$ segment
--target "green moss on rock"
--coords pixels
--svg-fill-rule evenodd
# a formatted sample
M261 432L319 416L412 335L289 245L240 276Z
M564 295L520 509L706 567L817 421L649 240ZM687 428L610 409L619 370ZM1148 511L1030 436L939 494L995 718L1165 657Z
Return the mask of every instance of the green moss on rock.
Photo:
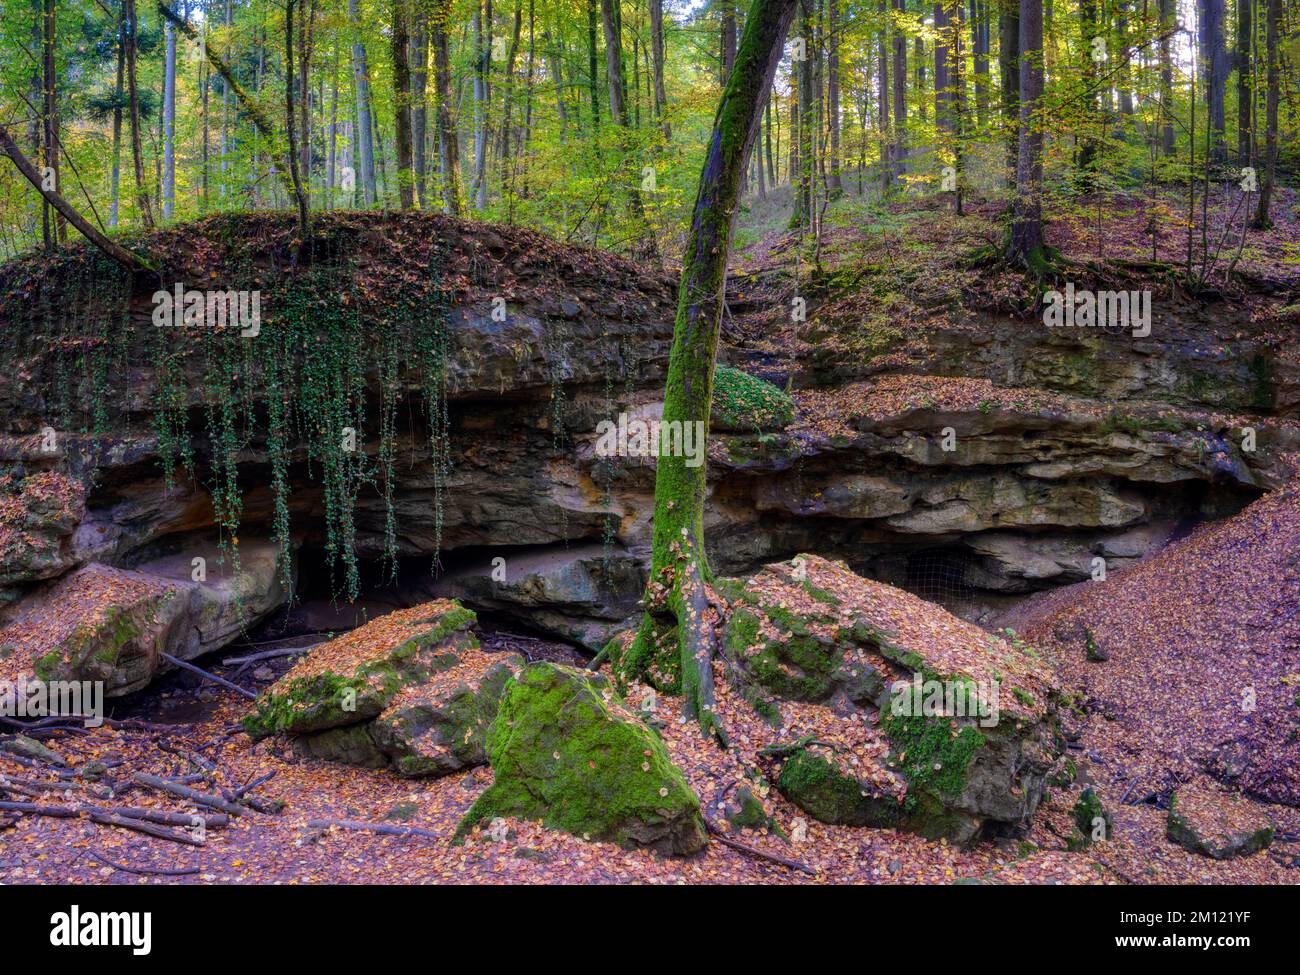
M791 396L771 383L730 367L719 365L715 372L710 423L713 429L729 431L752 431L756 432L780 430L794 421L795 405Z
M891 796L878 794L832 761L802 748L789 757L783 764L777 780L777 787L786 798L819 821L831 824L857 826L890 827L897 825L902 817L902 809L897 799Z
M462 838L471 827L499 816L539 820L550 828L564 830L588 839L611 841L621 845L649 847L665 853L691 854L707 844L707 835L698 800L657 736L630 713L603 679L575 669L547 663L535 663L508 684L486 741L495 782L476 801L457 831Z

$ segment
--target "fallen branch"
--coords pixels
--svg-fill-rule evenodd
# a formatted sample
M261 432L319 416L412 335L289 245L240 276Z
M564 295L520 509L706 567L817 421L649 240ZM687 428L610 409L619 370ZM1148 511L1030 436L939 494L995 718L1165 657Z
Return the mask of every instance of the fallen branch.
M88 814L92 822L114 826L142 833L161 839L193 846L204 846L205 842L189 833L179 832L146 821L110 814L93 812Z
M717 826L706 820L707 829L718 841L729 847L756 858L763 859L791 869L797 870L812 876L817 876L817 870L803 863L760 850L724 835Z
M54 818L75 818L84 814L93 820L97 817L116 817L168 826L191 828L201 825L206 829L220 829L229 825L229 818L221 813L201 815L135 807L62 806L12 801L0 801L0 810Z
M320 643L304 647L286 648L260 652L246 656L225 658L221 661L224 666L242 665L269 659L303 654Z
M244 810L239 805L216 796L149 774L137 773L131 778L136 784L164 792L200 805L216 809L237 817Z
M87 849L86 852L100 862L114 869L124 872L137 875L182 876L197 874L200 868L196 867L191 868L171 869L140 867L133 867L121 864L107 858L93 849Z
M405 837L412 836L420 836L435 839L443 838L437 833L417 827L402 827L386 824L346 820L316 819L308 821L307 826L314 829L340 828L344 830L374 832L379 834Z
M236 800L241 800L247 793L268 781L277 774L277 770L273 770L234 790L233 795Z
M257 700L257 694L216 675L210 673L194 665L166 653L160 653L161 657L176 666L194 673L204 678L234 691L252 700Z
M0 151L7 155L23 176L42 196L49 204L95 246L115 261L131 271L154 269L148 261L109 238L94 227L58 193L44 188L42 177L15 143L4 126L0 124Z

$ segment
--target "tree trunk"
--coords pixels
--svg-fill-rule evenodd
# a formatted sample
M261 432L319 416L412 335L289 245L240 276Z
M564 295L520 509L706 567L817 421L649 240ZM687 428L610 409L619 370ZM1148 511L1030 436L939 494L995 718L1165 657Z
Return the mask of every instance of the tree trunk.
M481 0L476 0L472 23L475 46L474 82L473 89L474 111L474 140L475 160L473 187L473 203L476 210L485 210L487 205L486 171L487 141L487 125L488 73L490 62L490 50L485 43L482 7Z
M129 116L133 159L138 204L145 226L152 229L155 223L145 178L140 128L140 120L136 65L138 24L135 0L124 0L129 28L127 36L126 67L128 87Z
M793 64L798 98L792 100L792 126L794 133L791 144L791 178L794 185L794 207L790 223L790 230L810 227L810 220L814 140L813 96L814 86L812 59L815 55L812 32L812 22L804 2L797 0L798 8L797 28L803 43L804 57Z
M1253 14L1254 0L1237 0L1236 9L1237 19L1235 60L1238 73L1237 86L1238 116L1238 164L1243 167L1251 166L1253 157L1252 133L1253 123L1253 73L1254 67L1253 34L1254 27Z
M1227 156L1224 138L1225 122L1225 96L1228 65L1224 31L1224 0L1197 0L1199 17L1199 50L1210 132L1210 163L1222 163Z
M1159 0L1160 31L1159 50L1160 79L1159 83L1161 130L1161 150L1164 156L1172 156L1175 151L1175 134L1173 122L1172 83L1173 76L1172 55L1173 34L1177 19L1176 0Z
M907 40L902 30L895 28L893 35L892 58L892 82L894 138L891 153L894 164L895 175L901 178L906 171L907 127L907 110L906 105L907 83ZM893 9L901 16L905 12L905 0L893 0Z
M15 143L4 126L0 124L0 152L9 157L24 178L39 192L46 203L108 256L130 270L152 269L152 264L98 231L59 194L47 188L43 176Z
M734 0L720 0L720 85L725 87L734 63L736 55L737 35L737 24Z
M1009 0L1003 0L999 15L999 78L1001 89L1001 103L1002 119L1006 134L1008 184L1014 185L1018 148L1019 90L1019 5Z
M402 209L411 209L414 204L414 191L413 155L410 110L411 79L409 65L409 47L410 43L408 0L392 0L391 48L394 74L394 102L396 163L399 204Z
M892 139L890 121L889 52L889 28L886 18L890 4L889 0L879 0L878 8L881 15L881 25L878 37L877 52L877 89L879 122L881 135L880 145L881 183L882 192L888 193L893 185L894 162L891 156Z
M600 123L599 86L599 77L597 57L597 32L599 19L598 0L587 0L588 32L588 80L591 109L593 134L597 133Z
M411 46L413 59L412 80L412 129L414 182L419 206L423 209L429 206L427 190L427 91L429 47L428 36L428 14L424 4L418 4L415 15L413 37Z
M621 15L618 0L601 0L601 14L605 41L609 104L611 117L622 131L625 138L629 136L631 125L626 102L626 86L623 72L621 38ZM657 248L645 219L640 192L634 185L627 191L634 222L638 225L645 256L657 259Z
M286 94L285 101L285 124L288 141L288 162L293 193L297 204L298 213L299 247L304 246L308 239L308 208L299 173L296 140L294 97L295 80L293 48L293 17L296 0L287 0L286 5L284 41L284 57Z
M355 173L358 195L363 206L373 204L377 198L374 146L372 137L371 104L366 51L361 36L358 0L348 0L348 11L349 25L352 32L351 62L357 115L356 134L356 154L360 171Z
M434 11L431 26L435 68L435 86L440 175L441 175L444 205L447 213L455 217L462 216L458 135L451 108L450 63L447 29L451 0L444 0Z
M746 21L736 61L720 101L701 174L683 264L662 416L666 423L688 424L707 435L731 236L742 174L797 0L755 0ZM712 578L705 553L704 506L707 487L707 465L689 466L686 456L664 456L657 459L652 567L645 599L646 613L635 643L623 659L630 663L650 649L676 623L685 717L697 719L704 733L725 741L714 703L712 659L718 643L707 587Z
M1078 185L1081 192L1090 193L1097 187L1097 159L1100 128L1102 124L1097 105L1097 63L1093 56L1093 40L1102 37L1098 30L1097 13L1097 0L1080 0L1079 10L1082 44L1081 48L1084 110L1081 130L1075 134L1080 148L1078 158Z
M116 37L116 76L112 131L111 190L109 228L118 227L119 216L122 126L122 104L125 82L124 76L125 66L125 4L121 4Z
M671 139L671 128L666 116L666 95L664 81L664 60L665 56L663 22L663 0L648 0L651 37L651 47L653 74L653 86L656 117L659 121L666 140Z
M832 200L843 194L841 171L840 81L840 42L841 26L837 0L827 0L827 92L829 168L827 188Z
M1017 176L1012 219L1007 255L1008 261L1035 269L1041 262L1044 243L1041 212L1043 123L1040 113L1043 90L1043 13L1042 0L1020 0L1020 75Z
M1265 167L1253 226L1257 229L1267 229L1272 226L1270 210L1272 192L1275 181L1278 152L1278 115L1280 91L1279 32L1282 19L1282 0L1267 0L1266 15L1266 46L1267 68Z
M976 115L978 126L982 129L986 123L988 114L989 88L989 21L987 0L970 0L969 13L973 60Z
M177 39L175 30L170 23L165 25L166 45L164 76L164 101L163 106L164 128L164 147L162 216L164 221L170 221L174 215L175 195L175 119Z

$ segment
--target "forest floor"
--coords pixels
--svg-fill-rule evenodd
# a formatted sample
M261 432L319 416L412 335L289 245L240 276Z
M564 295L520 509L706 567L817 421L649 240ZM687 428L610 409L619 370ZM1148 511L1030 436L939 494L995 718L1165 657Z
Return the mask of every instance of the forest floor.
M248 787L258 806L209 831L203 846L180 845L77 815L12 815L0 809L0 883L851 883L1288 884L1300 877L1300 808L1266 799L1294 800L1300 706L1291 708L1300 671L1300 487L1294 482L1226 522L1204 525L1095 588L1086 583L1025 603L1016 626L1039 642L1076 703L1065 727L1079 782L1094 788L1113 819L1113 837L1079 852L1068 849L1075 792L1052 788L1024 837L979 842L967 849L895 831L833 826L813 822L774 791L764 797L782 831L738 830L688 859L625 850L517 820L504 840L476 831L460 846L451 842L457 823L492 779L487 767L430 781L299 758L280 740L253 741L239 728L252 703L189 675L173 673L117 711L119 720L95 729L36 732L64 764L39 763L0 751L0 773L41 807L123 806L178 812L192 807L131 781L138 773L187 778L197 790L231 794ZM844 322L817 338L855 356L872 353L877 334L906 325L906 342L887 351L897 371L923 358L927 324L960 327L977 313L1028 314L1024 276L981 266L980 252L998 242L994 207L976 205L960 220L940 208L895 212L862 203L831 211L821 272L812 273L796 238L773 226L747 234L737 257L724 327L731 354L778 376L792 372L811 343L786 310L801 288L820 309L822 323ZM1146 199L1109 199L1104 234L1088 206L1052 225L1047 237L1070 266L1112 276L1118 284L1176 289L1169 267L1184 264L1186 240L1173 199L1160 202L1154 222ZM1300 229L1291 192L1278 200L1279 227L1266 238L1248 238L1232 276L1222 256L1193 297L1239 302L1250 330L1282 347L1297 314L1285 297L1300 285ZM1189 852L1165 838L1169 799L1175 790L1226 801L1210 772L1245 785L1250 815L1268 817L1277 829L1272 847L1251 857L1220 861ZM688 727L671 721L662 732L669 751L706 806L739 775L736 764ZM482 634L484 649L570 663L583 659L567 646L493 632ZM251 670L212 666L214 672L257 690L271 685L290 665L284 658ZM1085 660L1073 627L1093 618L1109 661ZM723 692L718 703L727 727L744 728L747 707ZM1259 718L1232 708L1244 687L1259 692ZM403 836L356 829L357 823L412 832ZM80 773L92 761L106 766L97 782Z

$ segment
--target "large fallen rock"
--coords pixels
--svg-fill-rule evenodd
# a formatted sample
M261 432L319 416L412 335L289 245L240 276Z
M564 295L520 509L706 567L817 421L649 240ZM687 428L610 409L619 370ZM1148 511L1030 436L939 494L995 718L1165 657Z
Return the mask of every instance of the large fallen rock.
M461 662L458 652L479 645L471 630L476 621L475 613L450 600L441 600L387 614L313 650L267 690L257 702L256 711L244 719L244 729L255 739L281 733L300 735L364 722L379 716L405 687L423 682L440 670L449 670Z
M1267 848L1273 840L1274 826L1256 805L1202 779L1198 779L1172 793L1167 818L1167 838L1188 850L1218 860L1247 856Z
M536 662L509 684L488 737L487 748L495 782L480 796L462 822L460 833L497 817L526 817L589 839L650 848L666 853L691 854L705 846L708 838L698 799L670 758L661 740L625 706L604 678L559 665Z
M55 577L67 571L75 562L69 541L85 514L85 487L80 481L53 471L45 471L23 477L13 474L0 475L0 605L20 596L24 584Z
M762 716L778 727L798 711L805 728L811 719L823 732L767 750L781 760L776 786L791 802L821 821L851 825L896 826L963 843L987 829L1022 826L1038 806L1057 750L1054 736L1057 687L1050 669L1029 646L992 635L908 593L855 575L842 564L804 554L789 562L770 565L748 580L725 580L719 585L731 605L722 639L730 679Z
M0 633L0 677L103 682L105 696L118 696L140 690L168 665L162 653L187 661L229 643L237 634L284 602L284 592L276 573L273 545L259 544L242 551L239 572L232 571L231 563L209 565L204 581L193 580L190 556L180 555L127 570L93 563L71 572L20 603Z
M314 650L262 696L255 712L244 720L245 729L255 738L281 733L291 735L295 751L303 756L371 768L389 767L403 777L438 777L486 763L485 738L507 681L523 667L518 655L483 653L471 631L476 615L451 600L440 600L387 614Z

